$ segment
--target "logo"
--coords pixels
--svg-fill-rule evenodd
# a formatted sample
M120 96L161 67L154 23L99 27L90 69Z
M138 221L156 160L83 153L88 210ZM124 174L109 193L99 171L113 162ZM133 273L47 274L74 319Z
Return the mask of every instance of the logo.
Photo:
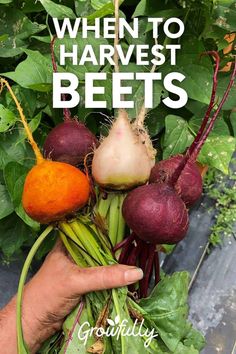
M91 327L90 323L86 321L80 327L78 333L78 337L83 343L86 347L87 342L90 337L94 335L98 338L100 338L104 336L117 338L115 339L119 340L121 336L122 337L141 337L145 338L144 345L145 348L149 347L151 343L154 338L158 337L158 334L156 334L154 329L150 330L144 328L144 319L140 322L136 319L132 326L130 326L129 321L126 319L121 320L118 314L114 320L110 319L107 319L108 328L98 327Z

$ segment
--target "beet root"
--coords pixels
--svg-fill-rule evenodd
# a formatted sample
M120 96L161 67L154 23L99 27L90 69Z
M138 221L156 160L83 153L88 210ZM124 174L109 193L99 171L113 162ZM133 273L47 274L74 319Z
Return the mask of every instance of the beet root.
M119 110L119 113L112 126L107 137L103 140L99 146L95 151L92 163L92 174L97 184L106 189L123 190L127 190L143 184L147 182L150 175L151 169L155 163L155 156L151 148L148 150L143 140L133 129L126 111L124 110Z
M43 224L60 220L68 215L72 214L85 205L89 199L90 191L90 185L87 176L77 168L67 163L44 160L44 161L36 165L31 169L26 177L22 198L22 201L24 209L29 216L35 220Z
M192 206L200 197L202 194L203 185L202 184L202 178L198 168L196 164L190 161L188 161L174 187L176 191L181 198L188 207ZM152 168L149 181L152 183L168 183L170 180L173 174L179 165L184 155L177 155L167 159L159 162Z
M164 243L169 244L175 244L183 239L188 229L189 221L188 212L184 203L172 187L164 183L162 184L152 184L141 186L131 191L124 200L122 212L128 226L140 239L155 244L160 244Z
M83 164L86 155L93 151L93 150L98 144L96 137L88 130L84 124L79 122L76 120L70 120L59 124L49 133L44 144L44 156L48 159L56 161L65 162L75 166L78 165Z

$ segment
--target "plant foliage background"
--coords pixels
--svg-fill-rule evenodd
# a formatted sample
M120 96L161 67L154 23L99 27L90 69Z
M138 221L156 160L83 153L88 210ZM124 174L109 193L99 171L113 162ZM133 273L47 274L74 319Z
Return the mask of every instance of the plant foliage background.
M161 98L167 95L160 82L155 84L155 108L148 113L147 124L158 150L158 159L166 158L171 155L184 151L191 142L198 128L210 98L213 67L213 61L208 57L200 58L200 54L207 50L218 50L222 57L222 67L233 58L234 51L225 55L222 50L229 44L224 38L226 34L236 32L236 2L228 0L140 0L124 0L121 6L121 13L131 22L134 17L140 17L141 25L140 38L135 40L128 36L121 42L125 49L130 44L145 44L154 45L146 17L179 17L185 22L185 32L180 41L182 48L178 53L176 71L182 72L186 77L183 86L190 97L185 109L171 110L162 105ZM112 1L106 0L35 0L0 0L0 73L9 79L19 99L39 145L43 144L45 137L52 127L62 121L62 110L52 109L52 68L50 54L50 36L55 33L51 17L65 18L87 17L92 24L96 17L113 16L114 8ZM32 244L41 226L28 217L22 208L21 197L25 175L34 162L34 157L28 144L14 104L5 89L0 96L0 250L6 260L11 260L21 255L22 249ZM235 149L236 117L234 110L236 106L236 87L234 86L216 126L199 156L199 162L215 167L224 173L228 173L228 164ZM84 110L83 102L73 112L97 135L106 132L104 114L111 117L114 113L111 106L111 78L106 81L106 98L109 110ZM85 72L112 72L112 68L108 65L101 67L88 64L82 67L74 67L68 61L66 66L58 69L76 73L82 83ZM86 40L79 37L73 40L66 38L59 41L69 48L75 40L81 51L88 42L98 49L98 45L106 43L106 39L94 39L92 35ZM135 109L130 110L130 118L134 117L142 103L143 97L143 88L140 82L133 82L134 98L136 102ZM221 72L219 80L218 96L222 95L230 76L230 72ZM133 63L120 69L126 71L151 71L146 67L138 67ZM168 61L158 69L164 75L170 71ZM162 44L168 41L161 30L158 42ZM79 90L82 96L84 88L80 83ZM43 255L47 249L43 248L39 256ZM55 53L58 53L58 39Z

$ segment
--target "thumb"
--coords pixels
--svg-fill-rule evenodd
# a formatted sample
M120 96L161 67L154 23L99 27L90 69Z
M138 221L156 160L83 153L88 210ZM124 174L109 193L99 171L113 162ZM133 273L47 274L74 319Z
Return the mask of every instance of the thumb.
M80 268L76 267L74 273L73 280L73 286L75 294L79 294L81 295L92 291L103 290L107 289L120 287L128 285L137 282L143 278L143 273L142 269L136 267L123 265L113 265L109 266L105 266L86 268Z

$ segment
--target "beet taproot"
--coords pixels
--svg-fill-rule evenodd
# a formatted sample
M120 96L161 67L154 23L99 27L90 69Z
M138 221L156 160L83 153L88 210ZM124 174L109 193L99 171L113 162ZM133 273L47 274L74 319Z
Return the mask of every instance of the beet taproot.
M195 163L188 161L180 175L174 187L177 193L188 207L192 206L201 196L203 187L202 178L199 169ZM180 163L183 158L183 155L176 155L169 158L170 159L163 160L155 164L156 165L152 168L149 180L150 183L169 183L173 174L176 170Z
M65 163L46 160L32 167L26 178L22 197L22 201L24 209L29 216L35 220L43 224L48 223L62 219L67 215L73 213L85 205L89 199L90 187L87 176L75 167Z
M51 131L48 135L45 141L43 149L44 157L56 161L65 162L75 166L83 164L86 156L93 151L98 144L97 140L93 133L82 123L75 119L71 119L59 124L54 128Z
M124 109L120 110L116 119L111 127L108 135L101 143L94 153L92 164L92 174L97 184L107 189L122 190L126 190L145 183L149 178L151 169L154 165L155 161L155 154L153 154L153 150L148 150L140 136L136 134L129 120L128 114Z
M140 186L129 192L124 201L122 211L127 224L130 228L140 239L153 244L160 244L164 243L169 244L175 244L184 238L188 229L189 221L188 212L184 203L173 188L165 184L150 184L148 185Z

